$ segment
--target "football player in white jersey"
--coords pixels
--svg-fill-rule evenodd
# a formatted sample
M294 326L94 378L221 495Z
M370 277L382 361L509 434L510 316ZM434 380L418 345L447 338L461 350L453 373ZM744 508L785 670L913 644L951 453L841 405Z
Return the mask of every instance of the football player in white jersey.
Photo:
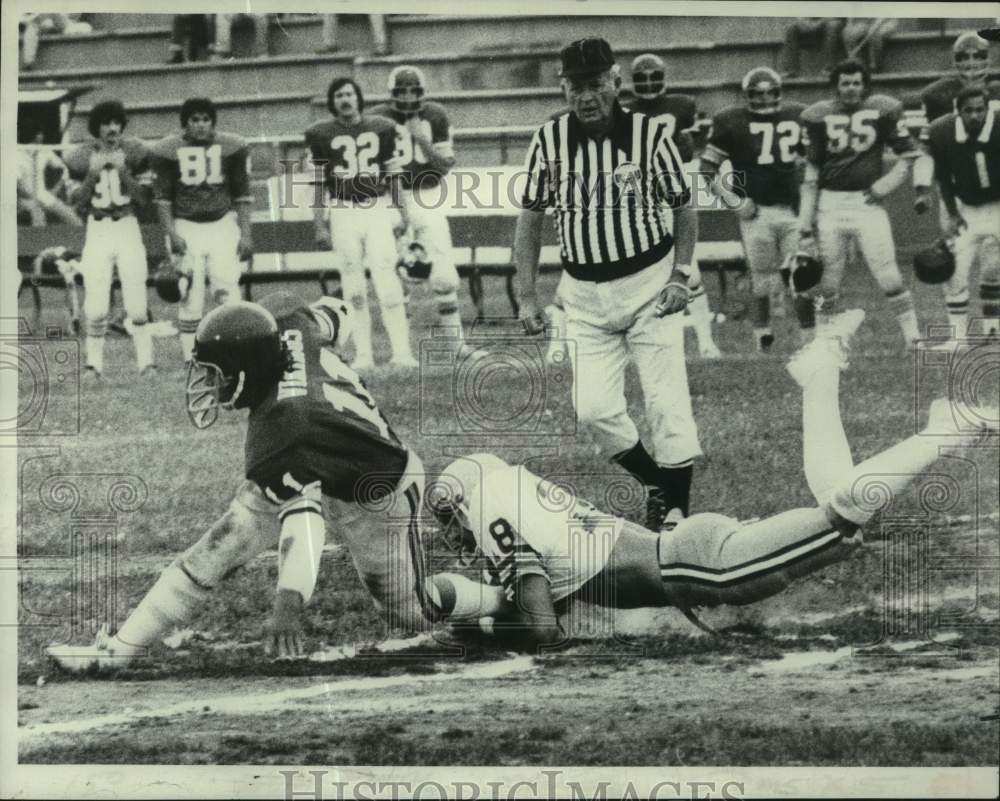
M512 645L529 648L566 639L557 619L559 611L576 598L615 608L675 606L697 623L691 608L749 604L779 593L794 580L845 558L863 544L861 527L878 511L863 488L869 480L877 480L880 498L899 492L938 459L941 442L970 444L984 432L959 432L949 399L935 400L926 429L855 466L841 422L838 396L840 371L846 367L847 342L865 315L857 309L837 316L813 341L794 356L787 367L803 392L804 473L817 505L791 510L748 524L714 512L694 514L669 531L658 534L601 511L565 489L487 453L455 460L427 491L427 503L449 533L461 537L466 548L479 550L489 563L490 584L481 584L454 573L437 573L429 579L428 591L442 613L454 620L479 620L480 629ZM999 411L985 408L982 428L996 430Z

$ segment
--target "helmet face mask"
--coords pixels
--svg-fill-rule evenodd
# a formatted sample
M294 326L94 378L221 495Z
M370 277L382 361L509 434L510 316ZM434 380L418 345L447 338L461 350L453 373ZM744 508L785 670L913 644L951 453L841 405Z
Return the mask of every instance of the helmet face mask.
M742 82L742 88L748 108L753 114L772 114L777 112L780 108L782 97L782 85L780 77L774 70L764 67L754 69L747 73Z
M417 114L421 110L425 89L425 83L422 72L418 68L410 66L399 66L390 75L388 85L390 93L392 107L398 112L409 115Z
M460 484L453 476L443 474L428 487L425 497L427 507L440 527L440 536L448 550L453 553L458 563L464 567L472 567L482 554L463 508L465 500Z
M953 65L964 81L971 83L980 83L985 79L989 70L990 63L988 42L974 33L965 33L957 39L952 50Z
M631 66L631 70L633 86L632 91L637 98L644 99L652 99L664 93L665 89L665 64L659 57L652 54L643 54L634 59Z
M188 415L195 427L201 430L208 428L217 420L219 408L231 409L243 385L245 374L241 372L238 382L226 377L218 365L193 360L189 363L186 391Z

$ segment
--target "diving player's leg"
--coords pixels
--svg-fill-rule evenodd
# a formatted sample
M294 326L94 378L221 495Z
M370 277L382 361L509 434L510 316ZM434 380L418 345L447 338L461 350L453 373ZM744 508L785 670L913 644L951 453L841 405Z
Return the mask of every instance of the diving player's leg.
M146 283L147 271L147 257L139 225L135 217L129 216L115 223L118 252L117 265L122 288L123 305L132 325L132 337L134 344L138 369L142 372L154 364L153 343L148 324L148 300Z
M214 588L234 571L277 542L280 533L276 506L266 500L254 484L247 481L241 485L227 510L200 539L166 568L149 591L113 637L100 637L96 645L88 647L52 646L47 652L59 665L69 670L85 670L94 665L102 667L124 666L174 628L192 620L205 604Z
M178 326L182 354L185 360L189 360L194 349L195 335L204 312L206 272L206 254L204 246L204 237L200 235L200 228L202 224L183 219L175 219L176 232L187 242L187 248L178 265L178 270L190 275L190 283L186 296L181 299L178 309Z
M370 272L376 293L381 307L382 317L390 342L393 365L413 368L417 364L412 352L409 327L402 286L395 270L396 253L389 207L381 202L363 211L365 261Z
M85 354L87 371L99 377L104 370L104 345L108 322L110 288L114 263L113 240L110 234L113 223L110 219L98 221L91 217L88 223L85 243L81 255L79 269L84 278L85 295L83 312L86 318Z
M905 286L897 264L891 227L886 210L870 206L866 209L855 212L857 221L857 237L860 250L874 278L888 300L890 308L896 317L907 345L912 346L919 340L920 334L911 293Z
M366 210L346 206L331 206L329 220L333 250L339 260L344 298L352 306L354 313L351 338L354 344L355 356L352 366L355 370L373 367L372 329L367 297L367 282L363 260L363 227Z

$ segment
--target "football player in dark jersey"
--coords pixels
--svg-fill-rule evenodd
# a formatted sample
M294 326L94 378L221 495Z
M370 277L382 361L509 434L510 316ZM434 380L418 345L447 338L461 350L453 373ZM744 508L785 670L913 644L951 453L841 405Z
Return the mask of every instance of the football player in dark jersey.
M945 232L954 241L955 271L945 286L945 297L949 321L955 335L946 346L969 333L967 321L969 306L969 281L972 265L977 255L980 267L980 290L986 334L995 334L1000 328L1000 111L990 106L988 91L983 87L971 86L962 90L956 99L957 113L948 114L931 123L927 144L935 166L935 177L948 219Z
M973 31L960 34L953 44L952 53L954 72L936 80L923 89L913 100L917 101L909 111L911 128L926 148L929 125L941 117L955 111L955 100L963 89L974 86L985 87L991 107L1000 111L1000 78L989 78L990 64L990 54L989 43ZM933 177L933 161L926 151L914 164L913 182L916 194L914 206L919 214L930 208L931 200L930 188ZM940 209L942 229L947 225L947 209L942 205Z
M364 100L360 85L347 77L334 79L328 88L327 103L332 119L316 123L305 132L305 139L317 171L322 170L322 180L329 195L328 209L316 208L314 215L317 245L323 249L333 248L338 258L344 294L355 310L353 338L355 357L352 366L361 371L373 367L370 312L367 303L366 267L371 275L392 349L392 364L402 367L415 367L417 363L412 354L402 286L395 270L397 256L395 248L389 192L389 178L400 171L402 160L396 157L396 125L387 118L364 113Z
M325 297L310 305L291 293L278 292L256 304L241 301L212 309L199 326L187 381L187 412L198 429L209 427L221 408L250 410L245 446L245 479L225 514L164 572L114 637L103 631L92 647L52 646L47 653L66 670L124 666L171 629L192 619L221 580L268 548L278 545L280 570L267 650L281 657L302 655L300 612L314 591L328 522L347 545L363 583L391 629L417 630L426 627L423 561L418 522L424 483L420 458L400 441L362 382L332 349L348 334L349 308L342 300Z
M685 94L667 92L665 64L660 57L647 52L636 57L631 65L633 99L626 105L631 111L642 113L664 124L679 153L685 170L693 185L697 178L692 131L696 126L696 98ZM693 324L701 356L708 359L720 358L721 354L713 338L711 325L713 316L696 261L689 282L690 295L687 310Z
M850 241L854 239L896 317L908 347L915 345L920 337L913 300L902 279L897 263L889 217L880 202L906 179L911 161L919 154L901 117L902 103L888 96L870 93L870 75L862 63L851 60L839 63L830 75L835 97L811 105L801 115L807 136L807 166L801 190L799 223L800 237L808 242L815 236L824 270L820 287L817 323L821 327L834 311L849 252ZM885 148L890 146L900 159L883 175Z
M442 329L453 332L460 344L463 337L458 297L459 277L452 254L452 241L445 205L441 202L445 195L441 183L455 163L451 126L446 110L438 103L424 99L426 83L423 73L417 66L401 65L393 69L388 80L390 100L371 109L370 114L388 118L396 125L396 156L402 163L399 187L400 208L407 235L400 240L408 246L410 242L420 243L427 255L432 268L428 278L435 297Z
M86 321L86 374L99 380L104 370L104 345L108 322L109 300L113 272L117 266L125 309L132 323L137 364L141 375L153 372L153 345L148 326L146 279L148 271L144 244L135 211L136 204L148 203L147 187L143 186L150 162L149 151L141 140L123 135L128 120L123 105L116 99L95 104L89 115L88 130L93 139L73 149L65 159L71 177L81 183L76 192L76 203L86 221L86 237L80 260L80 271L84 277L86 292L84 306Z
M242 263L252 256L251 220L250 213L252 198L249 181L249 151L243 137L216 130L217 112L214 102L207 98L188 98L180 109L181 134L170 135L154 144L152 150L156 174L155 193L158 216L169 239L173 256L179 257L178 270L190 276L189 289L182 298L178 312L178 325L183 356L189 360L194 343L194 334L203 315L206 279L211 283L215 303L235 302L240 298L238 286Z
M770 302L776 284L780 285L780 269L795 257L798 248L799 166L804 150L800 118L805 105L783 101L781 78L770 67L757 67L743 77L742 87L746 100L745 104L724 109L714 118L711 138L700 160L702 173L729 206L736 209L755 299L754 338L757 350L767 351L775 340L770 325ZM796 295L795 307L804 339L810 337L816 324L812 297ZM731 174L716 181L720 169L727 160L731 163Z

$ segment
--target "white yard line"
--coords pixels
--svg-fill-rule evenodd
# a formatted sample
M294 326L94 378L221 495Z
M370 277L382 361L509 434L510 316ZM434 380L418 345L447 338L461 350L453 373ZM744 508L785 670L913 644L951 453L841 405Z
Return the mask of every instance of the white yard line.
M427 674L349 679L326 682L308 687L256 694L240 693L172 704L167 706L75 720L26 726L19 731L20 740L24 742L55 735L80 733L111 726L123 726L143 719L176 717L184 715L205 713L206 708L214 715L239 715L256 714L280 710L289 704L333 693L366 692L457 680L489 680L534 669L533 657L520 656L502 661L474 665L455 671Z

